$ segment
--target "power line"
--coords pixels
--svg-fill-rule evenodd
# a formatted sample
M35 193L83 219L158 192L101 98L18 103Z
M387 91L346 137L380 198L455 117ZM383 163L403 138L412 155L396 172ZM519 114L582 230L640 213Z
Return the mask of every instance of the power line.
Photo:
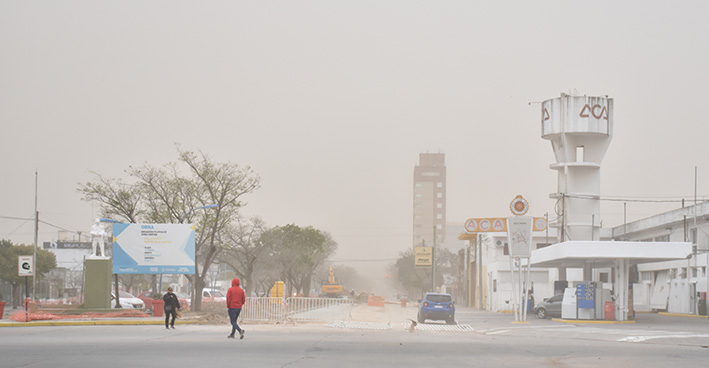
M0 218L4 219L19 220L34 220L34 218L24 218L16 217L4 216L0 215Z
M69 230L65 228L61 227L57 225L52 224L42 220L39 220L39 222L52 227L65 231L72 233L78 234L81 232L77 231Z
M608 197L599 197L587 195L563 195L567 198L581 199L596 200L606 201L625 202L630 202L653 203L690 203L695 199L680 198L682 199L640 199L624 198L620 197L616 198ZM703 198L701 201L702 202L706 201Z
M35 219L33 218L22 218L18 217L4 216L0 215L0 219L20 220L24 221L23 223L19 225L16 229L11 232L10 234L14 233L19 228L27 223L27 221L32 221ZM78 234L81 232L67 229L57 225L44 221L40 219L38 222L60 230L66 231L71 233Z

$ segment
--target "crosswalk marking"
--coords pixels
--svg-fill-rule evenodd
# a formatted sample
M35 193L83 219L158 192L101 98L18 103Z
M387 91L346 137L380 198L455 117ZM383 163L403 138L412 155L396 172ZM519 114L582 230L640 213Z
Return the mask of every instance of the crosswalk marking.
M387 330L392 328L392 325L389 323L361 322L351 321L331 321L324 325L327 327L341 328L358 329L381 330Z
M332 321L325 324L325 327L337 328L354 329L381 330L387 330L391 329L395 326L390 323L362 322L350 321ZM442 331L475 332L475 330L472 326L465 324L452 325L430 324L423 324L419 323L413 328L417 331ZM401 323L401 327L406 330L410 330L411 323Z
M475 330L472 326L465 324L450 325L432 324L422 324L420 323L415 326L415 330L424 331L454 331L471 332L475 332ZM410 324L406 323L408 324L404 324L405 328L409 328Z

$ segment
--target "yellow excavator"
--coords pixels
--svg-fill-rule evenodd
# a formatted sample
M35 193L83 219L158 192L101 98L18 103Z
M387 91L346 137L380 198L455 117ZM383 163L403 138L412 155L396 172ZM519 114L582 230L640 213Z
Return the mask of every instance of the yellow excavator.
M321 287L321 293L329 297L337 297L343 293L343 286L339 284L336 284L336 282L333 268L329 266L329 271L328 284L323 284Z

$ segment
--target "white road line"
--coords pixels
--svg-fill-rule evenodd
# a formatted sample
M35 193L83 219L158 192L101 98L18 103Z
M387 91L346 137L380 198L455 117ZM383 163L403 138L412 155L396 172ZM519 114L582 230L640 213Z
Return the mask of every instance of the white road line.
M666 335L644 336L630 336L617 340L619 342L642 342L654 339L678 338L709 338L709 334L692 334L690 335Z

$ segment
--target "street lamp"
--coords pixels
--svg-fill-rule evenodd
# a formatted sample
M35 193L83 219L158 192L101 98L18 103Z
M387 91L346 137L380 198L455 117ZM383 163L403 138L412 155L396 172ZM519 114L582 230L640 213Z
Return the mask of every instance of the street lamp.
M190 210L186 213L180 218L179 223L183 223L183 221L188 215L194 211L201 209L205 209L214 208L218 207L218 204L211 204L205 206L194 208Z

